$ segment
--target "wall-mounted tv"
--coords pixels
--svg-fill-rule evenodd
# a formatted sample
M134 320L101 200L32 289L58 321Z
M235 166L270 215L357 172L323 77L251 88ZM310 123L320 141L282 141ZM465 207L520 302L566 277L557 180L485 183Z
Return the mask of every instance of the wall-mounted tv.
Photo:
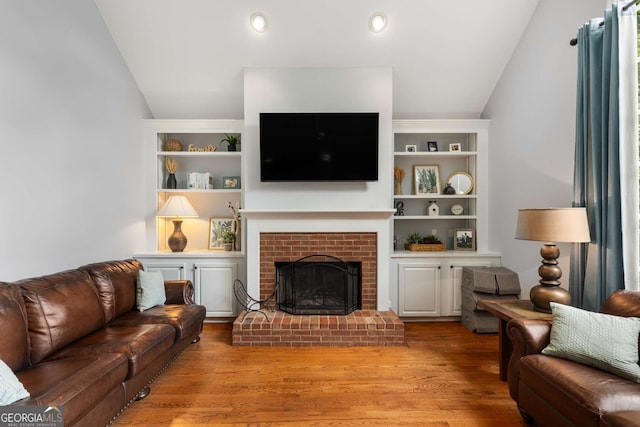
M366 113L260 113L260 144L261 182L289 181L378 181L378 153L379 113Z

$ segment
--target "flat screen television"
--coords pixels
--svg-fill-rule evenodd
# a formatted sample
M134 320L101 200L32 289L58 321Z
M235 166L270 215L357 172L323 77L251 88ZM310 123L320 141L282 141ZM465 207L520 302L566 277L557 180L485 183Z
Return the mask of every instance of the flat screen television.
M379 113L260 113L260 144L261 182L290 181L378 181L378 155Z

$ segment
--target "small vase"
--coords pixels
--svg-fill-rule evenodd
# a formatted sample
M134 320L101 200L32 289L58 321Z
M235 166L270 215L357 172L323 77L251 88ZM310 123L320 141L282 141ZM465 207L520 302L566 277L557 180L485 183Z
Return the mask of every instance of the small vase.
M236 145L235 144L233 145L229 144L228 146L228 150L229 152L233 152L237 151Z
M395 189L394 194L397 195L402 195L402 180L397 180L396 178L395 183Z
M167 189L176 189L177 187L177 181L174 173L170 173L167 179Z
M223 243L223 247L225 251L231 251L233 246L233 243Z

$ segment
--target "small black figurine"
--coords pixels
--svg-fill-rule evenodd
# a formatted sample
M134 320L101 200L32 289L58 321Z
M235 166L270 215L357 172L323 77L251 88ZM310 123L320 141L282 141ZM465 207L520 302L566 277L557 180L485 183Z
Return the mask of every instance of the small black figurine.
M448 182L443 190L443 194L450 195L455 195L456 193L456 191L454 187L449 183Z

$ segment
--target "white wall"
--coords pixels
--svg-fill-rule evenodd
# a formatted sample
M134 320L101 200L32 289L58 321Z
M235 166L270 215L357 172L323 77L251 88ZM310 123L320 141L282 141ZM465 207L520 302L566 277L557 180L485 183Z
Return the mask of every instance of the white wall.
M502 264L519 273L524 297L528 297L529 290L540 279L537 272L541 259L539 255L540 243L515 240L514 235L518 208L549 207L570 207L572 200L573 164L575 133L575 112L577 47L570 46L569 41L576 36L578 27L592 17L602 16L605 5L605 0L541 0L513 55L482 114L483 118L491 119L490 140L490 223L491 249L502 253ZM564 273L563 286L568 285L570 246L562 243L560 265Z
M0 248L0 280L7 281L55 272L90 262L128 257L144 243L143 130L141 119L150 117L150 112L110 36L94 3L86 0L21 0L3 2L0 17L0 135L0 182L2 234Z
M245 167L243 178L245 205L246 209L318 209L322 210L343 209L390 209L392 205L391 191L392 187L392 70L388 68L294 68L266 69L250 68L245 70L245 100L244 129L242 145ZM380 129L379 134L379 178L378 182L354 183L340 182L318 183L260 183L259 135L259 116L260 112L379 112Z

